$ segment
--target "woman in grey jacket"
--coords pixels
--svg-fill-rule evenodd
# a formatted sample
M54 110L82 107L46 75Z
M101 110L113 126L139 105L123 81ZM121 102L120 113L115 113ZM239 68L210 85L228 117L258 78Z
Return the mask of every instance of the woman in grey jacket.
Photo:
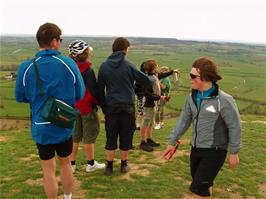
M179 119L172 133L168 143L168 146L164 153L164 158L168 160L172 157L179 143L179 140L192 123L193 127L192 139L191 143L192 145L190 157L190 166L192 181L190 188L194 198L210 198L211 194L210 189L216 176L223 165L226 157L228 145L230 149L229 162L229 167L232 168L236 167L239 163L238 153L240 148L241 127L240 116L235 101L231 96L220 90L216 82L222 78L217 72L217 65L207 57L201 57L194 62L190 74L191 85L192 91L190 96L188 96L186 102Z

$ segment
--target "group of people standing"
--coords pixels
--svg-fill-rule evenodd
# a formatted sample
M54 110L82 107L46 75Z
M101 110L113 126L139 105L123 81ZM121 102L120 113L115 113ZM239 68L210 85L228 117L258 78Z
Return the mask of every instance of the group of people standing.
M97 81L89 58L92 48L85 42L81 40L72 41L69 47L69 57L63 56L58 52L62 41L60 28L54 23L45 23L39 27L36 36L40 49L33 59L25 61L19 67L15 91L16 101L30 103L31 115L31 124L32 138L36 143L43 171L44 187L47 198L52 199L57 198L58 186L56 176L56 167L55 152L59 160L61 180L65 199L70 199L72 195L73 174L76 170L76 160L79 143L83 139L87 162L86 171L89 172L104 168L104 175L112 175L116 148L120 148L120 173L127 173L129 169L127 161L129 150L133 148L133 134L136 128L135 117L135 88L139 84L140 88L137 94L139 107L144 103L144 108L140 126L141 139L140 144L140 149L150 152L160 144L152 140L152 128L156 112L155 108L157 100L163 105L170 97L161 93L162 87L159 80L174 73L179 73L179 70L171 70L159 71L158 64L155 60L146 60L141 67L143 71L139 70L130 62L126 58L131 43L126 38L120 37L115 39L112 46L112 53L99 68ZM191 168L192 182L190 189L196 198L205 197L209 198L211 194L209 190L213 185L213 181L223 164L227 153L227 147L230 146L229 165L234 168L238 163L238 153L240 146L240 139L241 131L239 114L235 102L231 96L221 91L216 83L221 77L217 72L217 65L209 59L204 57L194 61L190 75L192 87L192 93L188 98L176 126L173 131L167 148L164 153L164 159L170 159L174 153L180 138L192 123L193 129L191 156ZM61 128L42 118L40 113L45 103L50 96L61 100L79 110L80 114L77 119L74 129L68 128ZM105 144L107 164L97 162L94 157L94 145L99 132L99 119L97 113L97 106L101 107L105 117L106 144ZM39 71L40 80L43 84L44 95L39 95L36 74L33 64L34 61Z

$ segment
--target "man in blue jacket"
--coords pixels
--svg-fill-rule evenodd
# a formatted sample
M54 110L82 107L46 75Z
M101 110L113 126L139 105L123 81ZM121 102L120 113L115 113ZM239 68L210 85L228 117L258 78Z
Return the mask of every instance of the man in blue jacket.
M52 97L63 101L72 106L84 96L85 89L82 77L77 66L74 61L70 58L60 55L59 49L62 41L61 36L61 31L58 26L52 23L45 23L39 27L36 36L40 49L36 54L34 59L31 59L24 62L19 66L15 92L16 101L29 103L31 111L31 126L32 138L36 143L41 161L44 179L44 187L47 198L52 199L57 199L58 186L56 176L56 167L55 152L57 153L59 161L61 178L65 199L71 198L72 192L73 177L69 157L72 151L72 128L60 128L44 120L40 114L44 105L48 98ZM38 69L44 95L40 95L35 71L33 62L34 60Z
M137 81L143 84L152 84L154 79L151 79L142 72L136 69L136 66L125 59L126 54L128 53L128 49L130 45L129 41L126 38L120 37L114 40L112 47L113 52L101 66L98 73L98 77L99 99L105 114L105 123L106 137L107 139L105 148L107 151L107 166L105 171L105 175L111 175L113 171L113 162L115 155L115 151L117 148L117 139L119 136L119 148L121 152L120 156L121 160L121 165L120 169L121 173L126 173L128 170L127 164L128 152L132 147L133 134L135 130L135 108L134 104L135 100L134 86L134 82ZM106 87L106 93L104 92Z

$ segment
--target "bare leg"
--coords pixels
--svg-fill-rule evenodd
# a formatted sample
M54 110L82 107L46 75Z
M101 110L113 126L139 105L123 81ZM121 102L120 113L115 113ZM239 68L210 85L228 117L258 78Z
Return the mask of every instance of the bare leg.
M107 161L113 161L115 156L115 150L106 150L106 153Z
M86 157L86 160L94 160L94 144L84 144L85 153Z
M151 139L152 137L152 128L150 127L149 126L146 130L146 139Z
M48 199L55 199L57 198L58 186L58 185L55 173L56 173L56 163L55 158L53 158L49 160L42 160L41 162L43 173L44 187L46 195Z
M122 160L127 160L128 156L128 150L121 150L120 153L121 151L120 158Z
M141 141L146 141L146 129L148 128L142 128L141 127L140 132Z
M60 173L63 189L64 194L70 194L72 192L73 180L73 176L71 168L70 159L69 157L61 158L63 157L58 157L60 165Z
M73 161L75 161L76 160L78 151L79 143L73 143L73 148L72 152L70 156L70 160Z

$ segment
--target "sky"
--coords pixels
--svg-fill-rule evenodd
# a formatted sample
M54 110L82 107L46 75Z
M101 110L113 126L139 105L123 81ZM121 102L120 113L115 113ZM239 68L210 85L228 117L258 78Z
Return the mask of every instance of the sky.
M31 1L0 0L0 25L1 35L10 34L35 34L40 25L46 22L56 23L62 29L63 35L110 36L122 36L175 38L185 40L222 41L266 44L266 0L248 0L244 1L236 0L214 0L210 1L196 0L188 0L184 1L180 0L137 0L133 1L127 0L120 1L110 0L71 0L65 1L61 0Z

